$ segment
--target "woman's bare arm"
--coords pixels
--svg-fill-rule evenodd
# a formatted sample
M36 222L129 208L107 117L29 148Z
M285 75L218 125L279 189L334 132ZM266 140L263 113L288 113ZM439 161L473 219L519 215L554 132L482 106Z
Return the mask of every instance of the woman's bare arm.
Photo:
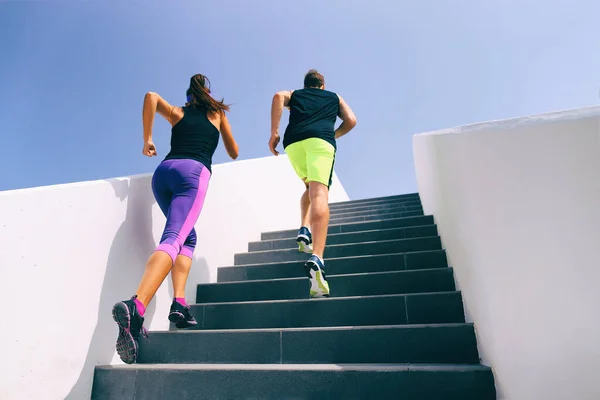
M227 152L232 159L237 159L239 152L238 146L233 136L231 128L225 112L221 112L220 132Z
M142 118L143 120L143 132L144 142L152 142L152 132L155 114L158 113L168 121L173 126L181 117L177 118L177 112L173 112L177 107L171 105L158 94L154 92L147 92L144 98ZM178 120L174 121L175 117Z

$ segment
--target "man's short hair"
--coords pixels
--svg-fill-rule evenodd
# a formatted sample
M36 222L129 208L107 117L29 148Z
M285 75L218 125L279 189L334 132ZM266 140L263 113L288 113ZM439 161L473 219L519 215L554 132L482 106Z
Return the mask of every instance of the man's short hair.
M318 72L318 71L314 69L310 69L305 76L304 81L304 88L318 88L324 85L325 81L323 75Z

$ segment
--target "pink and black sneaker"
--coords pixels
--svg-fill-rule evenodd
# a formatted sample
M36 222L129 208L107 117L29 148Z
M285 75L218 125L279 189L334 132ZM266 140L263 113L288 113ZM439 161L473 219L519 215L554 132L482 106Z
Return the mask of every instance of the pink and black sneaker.
M112 312L113 318L118 325L119 331L116 346L117 352L124 363L131 364L136 362L138 354L139 342L140 334L147 338L147 331L143 326L144 318L140 315L134 302L137 296L133 296L130 300L120 301L113 306Z
M178 329L182 329L191 327L197 325L197 322L190 312L190 306L181 304L174 299L171 306L170 311L168 318L171 322L175 324Z

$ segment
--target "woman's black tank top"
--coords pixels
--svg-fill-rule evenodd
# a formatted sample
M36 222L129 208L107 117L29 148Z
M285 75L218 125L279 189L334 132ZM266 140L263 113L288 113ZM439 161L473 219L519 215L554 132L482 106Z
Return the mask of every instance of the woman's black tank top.
M218 130L210 121L207 116L207 111L205 108L183 107L184 116L179 122L172 127L170 144L172 149L164 159L192 159L201 162L211 173L212 157L218 145L220 135Z

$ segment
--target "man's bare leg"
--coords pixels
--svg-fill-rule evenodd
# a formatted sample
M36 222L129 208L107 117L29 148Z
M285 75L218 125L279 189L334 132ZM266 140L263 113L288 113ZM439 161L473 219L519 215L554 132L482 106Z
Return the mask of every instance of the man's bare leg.
M307 184L305 192L302 194L301 199L301 227L306 227L310 229L310 216L309 212L310 208L310 204L309 188Z
M310 210L310 218L313 231L313 248L312 255L305 265L307 275L310 281L310 297L328 297L330 293L329 285L326 278L323 259L328 229L329 217L328 194L328 186L317 182L309 182L309 193L311 205Z
M313 242L313 254L318 256L322 260L326 243L326 239L328 230L329 217L328 194L328 187L318 182L309 182L309 194L311 207L310 218L312 228Z
M312 238L310 230L310 212L311 206L310 197L310 193L308 185L306 185L306 189L301 198L301 227L298 233L296 241L300 252L312 253Z

